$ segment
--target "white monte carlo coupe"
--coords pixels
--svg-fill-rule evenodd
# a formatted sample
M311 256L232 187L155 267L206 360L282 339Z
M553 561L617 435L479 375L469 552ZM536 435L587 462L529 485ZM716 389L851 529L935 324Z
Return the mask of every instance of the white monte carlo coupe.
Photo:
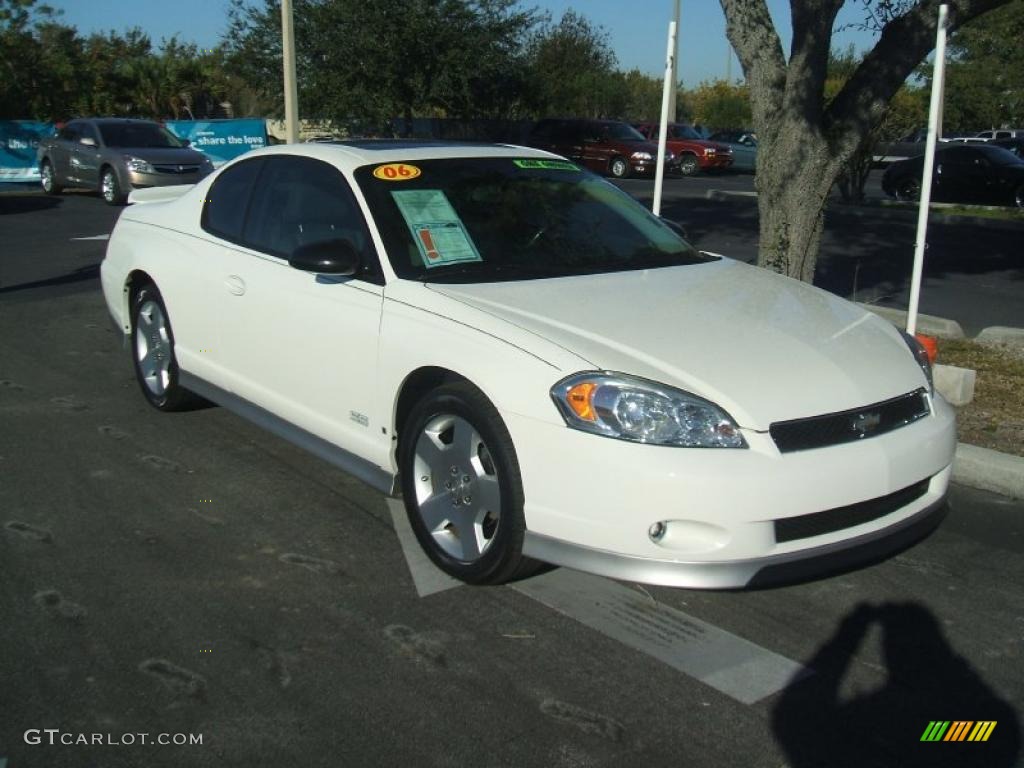
M438 567L469 583L499 583L551 563L638 582L700 588L759 586L846 568L902 549L934 529L943 514L955 443L953 409L933 390L928 359L919 344L877 317L820 289L689 246L675 226L657 218L612 184L561 158L523 147L379 140L280 146L247 153L193 186L137 191L115 227L101 271L108 310L127 340L144 397L162 412L185 408L199 396L223 405L345 469L385 493L400 493L419 542Z

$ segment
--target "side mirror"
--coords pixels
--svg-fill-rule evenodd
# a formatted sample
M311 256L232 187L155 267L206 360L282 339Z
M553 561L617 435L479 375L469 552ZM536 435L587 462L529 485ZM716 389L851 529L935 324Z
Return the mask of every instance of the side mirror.
M96 147L97 143L95 139L86 136L79 139L79 143L85 146L92 147Z
M332 239L301 245L294 250L289 259L290 266L308 272L341 276L353 276L360 266L360 256L351 242L346 239Z
M189 147L191 146L191 142L188 138L186 138L180 139L181 142L184 147Z

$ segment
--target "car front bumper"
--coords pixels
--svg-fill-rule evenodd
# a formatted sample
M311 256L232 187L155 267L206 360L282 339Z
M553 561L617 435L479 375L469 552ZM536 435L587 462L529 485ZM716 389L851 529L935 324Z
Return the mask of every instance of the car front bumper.
M138 189L165 186L195 184L210 172L201 170L194 173L144 173L131 171L127 172L128 179L132 188Z
M670 586L698 588L740 588L811 576L884 556L927 534L941 520L955 446L955 423L952 409L938 396L933 398L932 416L878 437L825 448L780 454L768 434L744 431L749 449L690 449L643 445L605 438L504 413L520 462L526 500L525 511L527 530L524 553L542 560L612 577ZM777 534L777 522L797 517L832 520L823 532L786 540ZM865 522L846 510L869 507L885 499L898 499ZM657 542L649 534L652 524L666 523L668 532ZM915 485L921 491L905 504L898 494Z

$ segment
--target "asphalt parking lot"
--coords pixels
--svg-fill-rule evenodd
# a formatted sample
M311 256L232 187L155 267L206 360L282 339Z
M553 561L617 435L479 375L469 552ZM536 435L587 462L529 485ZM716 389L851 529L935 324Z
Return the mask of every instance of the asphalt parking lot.
M217 407L165 416L145 405L99 295L96 264L118 211L78 193L53 201L35 196L0 196L0 525L0 767L26 766L732 766L762 767L1021 766L1020 713L1024 700L1024 503L954 486L947 520L931 538L882 564L811 583L755 592L705 592L639 587L557 570L507 588L457 587L434 578L407 549L384 496ZM996 721L986 743L921 742L931 721ZM201 735L201 745L142 743L142 735ZM117 744L59 743L96 733Z

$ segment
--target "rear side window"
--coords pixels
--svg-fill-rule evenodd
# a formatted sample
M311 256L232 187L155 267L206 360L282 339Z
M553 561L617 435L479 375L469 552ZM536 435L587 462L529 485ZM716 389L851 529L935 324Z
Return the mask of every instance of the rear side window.
M269 157L266 162L253 196L243 237L246 246L287 259L298 246L324 241L346 239L365 257L369 240L364 220L347 181L337 169L317 159L298 157Z
M203 206L201 225L204 230L218 237L234 242L241 242L245 216L250 194L263 161L262 158L239 163L224 171L212 185Z

